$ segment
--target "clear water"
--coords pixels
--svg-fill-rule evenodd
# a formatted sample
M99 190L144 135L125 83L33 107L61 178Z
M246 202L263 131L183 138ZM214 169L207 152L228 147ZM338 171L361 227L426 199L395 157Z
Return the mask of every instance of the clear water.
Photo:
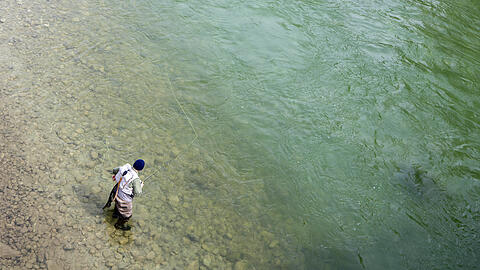
M86 248L105 242L128 263L135 262L145 268L271 269L474 269L478 264L480 167L478 162L480 149L479 118L480 6L474 1L405 1L283 1L269 2L247 1L88 1L32 5L17 11L37 21L43 18L50 23L38 42L21 49L31 56L38 47L44 51L32 65L34 70L49 70L40 76L22 79L20 86L40 81L35 98L39 127L37 131L47 155L56 156L56 176L50 185L67 198L74 193L70 207L86 218L81 221L83 225L96 224L87 236L99 232L107 236L85 243ZM111 186L105 169L131 162L140 156L148 163L143 177L156 173L145 182L145 196L136 199L131 234L115 233L109 214L96 209L102 206ZM97 267L118 267L102 255L97 258ZM135 250L147 254L151 251L162 260L136 255ZM73 175L76 182L65 181Z

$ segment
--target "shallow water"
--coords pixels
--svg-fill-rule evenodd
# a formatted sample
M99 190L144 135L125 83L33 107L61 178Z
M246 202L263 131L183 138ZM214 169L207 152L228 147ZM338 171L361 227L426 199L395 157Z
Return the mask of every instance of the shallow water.
M19 165L12 170L13 193L3 182L4 203L9 205L1 231L4 242L22 255L0 258L0 265L20 268L58 268L217 269L427 269L475 268L478 263L478 222L479 136L478 112L479 10L473 1L275 2L220 2L91 1L28 3L21 1L1 2L0 63L5 72L0 75L4 130L17 130L4 134L2 163ZM145 194L135 199L131 233L116 232L110 211L101 211L112 185L107 170L142 157L148 164L141 178L156 173L145 182Z

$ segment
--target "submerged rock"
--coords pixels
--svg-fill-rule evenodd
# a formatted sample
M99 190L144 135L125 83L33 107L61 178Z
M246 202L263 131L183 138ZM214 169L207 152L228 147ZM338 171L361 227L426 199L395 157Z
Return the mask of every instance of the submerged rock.
M210 267L212 262L212 259L210 255L208 253L202 260L203 265L207 266L205 267Z
M64 268L56 261L52 259L48 259L46 263L47 264L47 268L52 270L60 270Z
M21 253L15 249L5 244L1 243L0 244L0 258L6 258L17 257L21 255Z
M91 151L90 153L90 157L95 160L95 159L99 158L99 154L95 151Z
M274 240L269 244L269 248L272 249L278 246L279 242L276 240Z
M146 258L149 260L153 260L155 257L155 253L152 251L151 251L147 254Z
M234 270L246 270L247 268L247 264L246 262L242 260L243 261L237 261L234 266Z
M196 260L192 261L187 267L186 270L198 270L199 268L199 264L198 260Z

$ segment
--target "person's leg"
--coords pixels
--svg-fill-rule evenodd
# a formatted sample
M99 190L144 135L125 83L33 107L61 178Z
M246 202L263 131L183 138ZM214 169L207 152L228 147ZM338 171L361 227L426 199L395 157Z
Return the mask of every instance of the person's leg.
M125 225L125 223L131 218L129 217L126 218L121 215L119 215L119 217L115 225L114 225L116 229L126 230L125 231L132 229L131 228L129 225Z
M112 213L112 218L117 218L121 217L121 216L118 210L117 205L115 205L113 215Z

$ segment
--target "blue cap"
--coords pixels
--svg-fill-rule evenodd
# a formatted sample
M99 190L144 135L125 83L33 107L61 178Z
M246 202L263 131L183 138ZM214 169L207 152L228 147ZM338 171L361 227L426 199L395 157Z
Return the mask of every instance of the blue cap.
M133 168L139 171L143 169L145 165L145 164L144 160L140 159L139 159L135 161L133 165Z

